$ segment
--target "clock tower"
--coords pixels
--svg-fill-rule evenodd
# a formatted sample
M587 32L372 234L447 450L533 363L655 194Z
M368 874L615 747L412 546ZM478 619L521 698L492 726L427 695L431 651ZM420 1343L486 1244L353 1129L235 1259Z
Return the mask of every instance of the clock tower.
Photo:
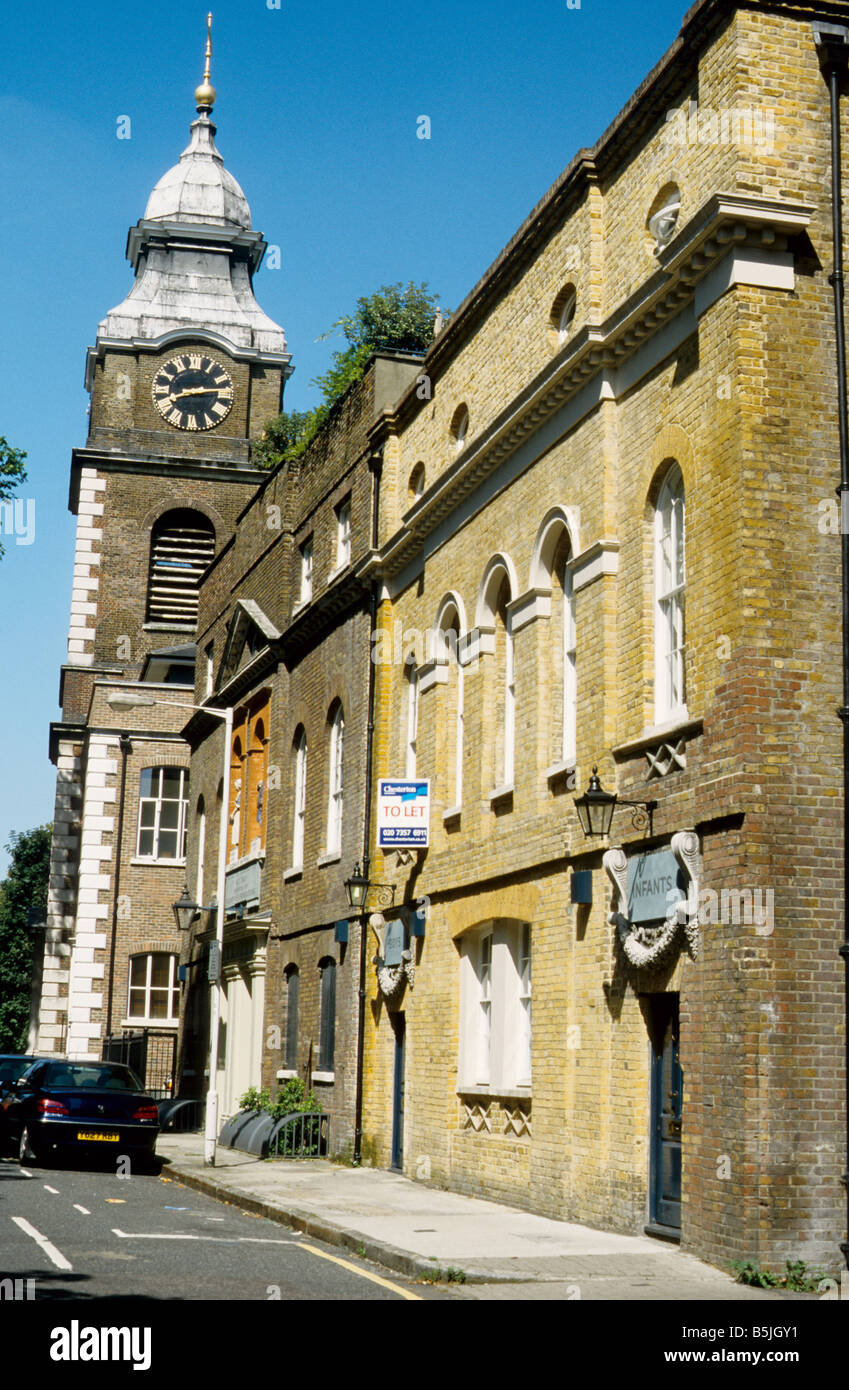
M135 276L127 297L102 320L86 361L86 385L91 397L88 438L72 455L70 508L78 517L67 659L60 678L61 720L51 727L51 757L57 766L57 793L39 1025L31 1040L42 1051L99 1058L106 1038L136 1028L176 1026L179 997L175 975L179 947L170 906L183 888L189 800L188 747L179 734L194 700L195 632L199 581L233 534L238 515L265 475L251 464L251 444L280 409L284 384L292 369L284 332L259 308L252 285L267 246L252 224L247 199L217 150L212 114L216 93L210 82L211 37L208 32L204 78L194 94L197 113L181 158L154 186L142 219L129 232L126 252ZM141 689L146 712L129 704Z

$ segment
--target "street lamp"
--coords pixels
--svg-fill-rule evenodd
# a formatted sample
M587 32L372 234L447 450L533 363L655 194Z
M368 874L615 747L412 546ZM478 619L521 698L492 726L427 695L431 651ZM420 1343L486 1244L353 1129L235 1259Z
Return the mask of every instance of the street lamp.
M610 793L604 790L597 775L597 765L595 765L586 791L581 797L573 798L582 829L587 838L608 836L615 808L620 805L632 808L632 822L636 828L652 828L653 813L658 804L655 799L633 800L619 797L616 793Z
M225 737L222 782L222 796L216 898L216 956L220 960L223 953L223 938L227 848L228 808L233 720L234 708L217 709L208 706L161 700L151 696L114 692L106 697L109 705L116 709L159 706L201 711L224 721ZM210 981L210 1037L204 1147L204 1162L206 1166L215 1166L218 1106L217 1071L220 1006L220 971ZM185 901L182 906L189 907L188 890L184 889ZM191 903L192 911L196 910L196 905Z
M344 883L349 905L355 914L359 915L364 912L367 898L369 891L373 889L378 890L380 905L385 907L394 906L395 885L370 881L365 873L361 872L358 862L349 878Z

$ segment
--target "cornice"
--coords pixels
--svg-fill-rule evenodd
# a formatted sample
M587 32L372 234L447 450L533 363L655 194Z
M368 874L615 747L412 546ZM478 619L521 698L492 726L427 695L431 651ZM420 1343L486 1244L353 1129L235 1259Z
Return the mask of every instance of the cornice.
M381 549L376 569L383 580L397 575L415 557L427 537L503 462L594 379L603 376L597 398L616 399L613 376L647 341L694 304L698 285L735 247L773 255L785 253L786 237L805 231L815 210L808 205L719 193L707 200L660 255L658 270L602 323L586 325L537 375L476 439L446 468L404 517L400 528ZM383 427L385 416L375 426Z

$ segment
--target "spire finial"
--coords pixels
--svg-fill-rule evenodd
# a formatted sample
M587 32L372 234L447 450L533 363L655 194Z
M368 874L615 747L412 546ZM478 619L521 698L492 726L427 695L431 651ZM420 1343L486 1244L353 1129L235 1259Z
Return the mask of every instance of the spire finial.
M199 114L208 113L212 110L216 99L216 91L210 82L210 69L212 50L211 30L212 24L212 12L207 15L207 39L205 53L205 64L202 83L195 89L195 100L197 108Z

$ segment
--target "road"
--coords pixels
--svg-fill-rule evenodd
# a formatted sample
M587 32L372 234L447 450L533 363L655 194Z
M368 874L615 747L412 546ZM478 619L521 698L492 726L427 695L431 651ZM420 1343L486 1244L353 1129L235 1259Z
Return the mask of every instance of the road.
M22 1168L15 1160L0 1160L0 1279L32 1280L17 1288L37 1301L119 1298L158 1300L261 1300L265 1301L352 1300L410 1301L451 1298L449 1291L405 1280L274 1223L209 1198L162 1176L117 1177L112 1170L71 1168Z

